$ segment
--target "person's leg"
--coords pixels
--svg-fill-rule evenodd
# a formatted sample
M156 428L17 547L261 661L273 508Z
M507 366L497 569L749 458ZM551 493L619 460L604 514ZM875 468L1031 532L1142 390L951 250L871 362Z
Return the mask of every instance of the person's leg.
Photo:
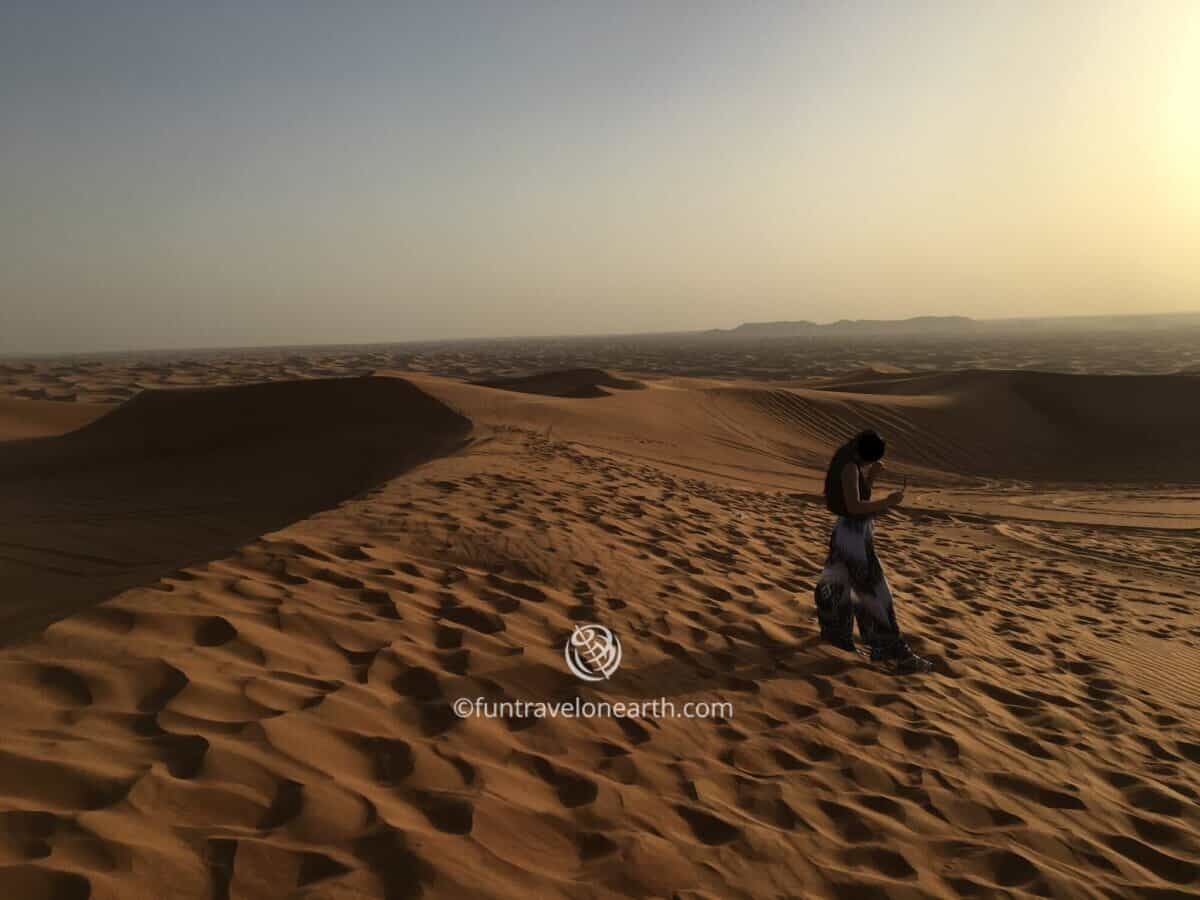
M822 639L845 650L853 650L853 602L848 574L844 565L840 563L828 563L822 572L815 589L815 601Z
M895 617L894 600L885 576L879 574L875 580L868 584L855 585L855 613L861 638L870 650L873 658L883 658L893 654L903 642Z
M864 590L856 586L854 592L856 602L855 610L861 636L869 648L872 661L894 663L897 671L906 673L925 672L933 668L931 663L913 652L903 637L897 625L893 597L885 576L880 574L878 580Z

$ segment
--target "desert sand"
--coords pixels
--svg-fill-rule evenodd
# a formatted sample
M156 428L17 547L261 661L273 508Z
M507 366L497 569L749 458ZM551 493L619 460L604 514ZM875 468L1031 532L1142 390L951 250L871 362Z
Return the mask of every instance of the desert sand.
M782 382L771 372L738 376L732 356L696 372L597 368L595 355L575 354L561 373L467 347L424 356L351 349L7 363L0 413L0 661L5 681L0 747L0 896L18 898L661 898L1186 897L1200 892L1200 427L1195 376L972 368L921 369L865 350ZM930 675L898 677L818 641L811 593L832 522L816 493L832 446L866 423L890 438L886 489L908 476L908 502L879 522L879 548L909 640L936 666ZM730 701L734 715L708 719L458 718L452 702L475 698ZM621 637L625 658L611 681L586 685L565 669L562 644L578 622L603 622Z

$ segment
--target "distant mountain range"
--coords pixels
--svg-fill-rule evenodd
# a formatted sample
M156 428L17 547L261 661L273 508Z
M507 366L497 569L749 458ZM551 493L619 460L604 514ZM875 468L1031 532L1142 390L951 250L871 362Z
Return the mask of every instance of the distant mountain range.
M744 323L732 329L718 329L708 333L746 337L788 337L823 334L863 335L873 333L902 334L959 331L978 327L981 323L968 317L956 316L922 316L901 320L841 320L825 325L806 320Z
M828 337L942 336L1060 331L1104 331L1155 330L1200 326L1200 313L1182 313L1178 314L1025 318L981 320L962 316L924 316L892 320L874 319L844 320L823 324L807 320L760 322L748 322L731 329L714 329L699 333L705 336L735 338Z

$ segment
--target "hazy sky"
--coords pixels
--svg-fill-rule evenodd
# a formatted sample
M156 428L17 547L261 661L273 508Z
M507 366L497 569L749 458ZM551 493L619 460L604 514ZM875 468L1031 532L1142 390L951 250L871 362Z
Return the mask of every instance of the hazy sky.
M1200 310L1200 0L1177 2L715 3L674 2L478 3L120 2L35 0L0 4L0 353L151 347L402 340L441 337L698 329L752 320L962 314L982 316Z

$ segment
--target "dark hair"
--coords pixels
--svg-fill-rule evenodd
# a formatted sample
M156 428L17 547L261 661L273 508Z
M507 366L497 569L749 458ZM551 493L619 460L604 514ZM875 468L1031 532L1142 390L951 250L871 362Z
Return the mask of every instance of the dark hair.
M882 458L886 449L886 443L875 430L868 429L859 433L852 441L859 457L868 462L873 462Z
M867 429L859 433L839 447L834 454L826 474L824 489L824 494L827 508L837 516L849 516L842 484L842 471L847 463L856 462L860 459L871 463L882 458L886 449L886 443L875 431ZM860 471L859 482L860 497L864 500L869 499L870 489Z

